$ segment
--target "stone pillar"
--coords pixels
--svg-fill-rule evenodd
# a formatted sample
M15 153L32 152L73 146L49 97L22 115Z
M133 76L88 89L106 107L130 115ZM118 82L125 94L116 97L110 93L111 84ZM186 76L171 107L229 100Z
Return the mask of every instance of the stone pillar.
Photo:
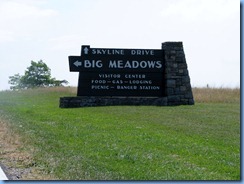
M165 81L165 96L167 97L168 105L193 105L194 101L191 87L189 74L186 61L182 42L166 42L162 43L162 49L164 53L165 67L164 79Z

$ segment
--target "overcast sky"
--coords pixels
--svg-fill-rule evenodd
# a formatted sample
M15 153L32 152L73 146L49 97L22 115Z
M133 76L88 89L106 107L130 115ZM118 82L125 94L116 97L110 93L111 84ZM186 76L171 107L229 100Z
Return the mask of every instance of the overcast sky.
M74 72L69 72L68 55L80 55L81 45L89 45L95 48L136 48L161 49L161 43L168 41L182 41L183 43L191 81L192 87L206 87L207 83L210 87L240 87L240 1L236 0L0 0L0 90L9 89L8 81L8 77L17 73L23 74L27 67L30 66L31 60L38 61L42 59L51 69L52 77L68 80L70 86L77 86L78 80L78 73Z

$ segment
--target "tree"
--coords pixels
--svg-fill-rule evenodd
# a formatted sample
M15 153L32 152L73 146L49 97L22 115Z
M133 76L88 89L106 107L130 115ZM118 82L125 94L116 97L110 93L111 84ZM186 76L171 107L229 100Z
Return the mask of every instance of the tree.
M68 81L64 80L56 80L55 78L51 78L51 71L49 67L41 60L37 62L33 61L31 61L31 66L27 67L27 70L26 70L24 75L22 76L19 74L15 74L14 76L10 76L9 79L9 84L14 85L9 88L14 90L17 89L22 89L40 87L59 86L61 86L68 83Z
M9 79L9 84L14 85L9 88L15 90L16 89L20 89L24 88L22 81L22 75L21 77L19 73L17 74L13 75L15 76L10 76Z

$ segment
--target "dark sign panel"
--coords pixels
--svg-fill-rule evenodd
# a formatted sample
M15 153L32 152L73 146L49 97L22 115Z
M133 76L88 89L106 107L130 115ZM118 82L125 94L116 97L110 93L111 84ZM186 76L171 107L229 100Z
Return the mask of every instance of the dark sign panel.
M137 71L145 71L149 70L152 72L158 72L162 71L163 67L162 54L163 56L162 50L138 49L117 49L95 48L91 48L88 46L82 46L82 52L81 56L69 56L70 71L102 71L100 70L107 71L132 71L136 70Z
M120 49L98 48L91 48L87 45L81 47L81 56L69 56L70 71L74 71L79 72L78 96L163 96L163 80L164 63L163 56L163 51L158 49Z
M106 72L108 73L103 72L95 73L97 72L83 73L81 71L79 78L79 82L78 95L81 96L163 96L163 77L162 73L126 73L120 72L122 73Z

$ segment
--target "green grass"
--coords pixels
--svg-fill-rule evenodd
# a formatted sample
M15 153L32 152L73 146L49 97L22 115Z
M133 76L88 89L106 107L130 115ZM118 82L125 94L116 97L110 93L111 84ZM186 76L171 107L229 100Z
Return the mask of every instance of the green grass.
M57 179L68 180L240 180L240 106L238 92L234 100L202 101L198 102L199 97L197 97L195 106L158 107L154 106L116 106L63 109L59 108L59 98L63 96L75 96L73 88L52 88L50 89L39 89L14 92L0 92L0 108L1 118L7 119L14 131L22 136L30 148L35 150L33 154L36 167L41 168L43 172L53 174ZM194 89L194 95L199 96L201 89ZM221 97L225 99L224 92ZM204 91L202 96L206 95Z

